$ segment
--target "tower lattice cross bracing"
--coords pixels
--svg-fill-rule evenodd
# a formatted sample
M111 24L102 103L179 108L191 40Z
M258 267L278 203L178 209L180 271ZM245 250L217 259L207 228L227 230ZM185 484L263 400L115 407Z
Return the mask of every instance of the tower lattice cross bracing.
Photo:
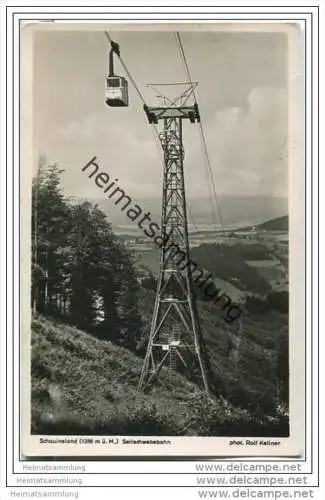
M203 388L206 393L210 394L210 387L205 350L203 343L192 280L191 270L187 264L190 260L183 163L184 159L184 152L182 136L183 120L188 120L192 123L200 120L197 104L190 106L177 105L175 101L168 107L144 107L150 124L154 123L162 129L159 134L164 160L162 204L161 236L162 240L159 275L155 302L146 354L139 383L139 389L143 390L151 384L158 380L163 367L169 368L169 375L179 371Z

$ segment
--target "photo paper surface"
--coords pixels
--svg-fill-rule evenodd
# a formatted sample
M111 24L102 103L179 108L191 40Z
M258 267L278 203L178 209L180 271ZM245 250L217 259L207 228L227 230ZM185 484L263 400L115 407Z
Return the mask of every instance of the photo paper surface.
M301 100L303 80L302 35L299 24L227 21L218 23L22 23L20 37L20 112L21 337L21 452L23 457L154 457L183 457L304 456L305 430L304 224L303 104Z

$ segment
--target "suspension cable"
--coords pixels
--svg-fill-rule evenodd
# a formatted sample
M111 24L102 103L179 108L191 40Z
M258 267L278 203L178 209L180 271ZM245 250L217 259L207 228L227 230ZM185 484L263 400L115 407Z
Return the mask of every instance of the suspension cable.
M130 73L127 67L122 58L119 54L117 54L121 64L123 68L129 79L133 85L138 95L144 106L147 106L146 102L143 95L139 89L134 79ZM152 130L159 142L160 143L159 133L156 127L155 126ZM104 31L105 35L110 43L112 43L112 39L107 31ZM160 156L161 154L161 148L159 148L160 150Z
M205 164L207 169L208 176L208 186L209 196L211 207L212 220L217 228L217 221L212 199L213 199L211 195L211 178L209 164L207 153L207 149L206 144L203 139L204 134L202 135L203 132L201 120L200 122L201 128L201 133L200 138L203 149L204 155ZM179 32L175 32L176 40L177 40L182 62L184 67L188 82L192 81L184 50L182 42L180 36ZM193 90L194 103L198 104L197 99L196 92L194 88ZM209 182L210 177L210 184Z
M122 66L129 79L132 83L139 97L144 105L146 105L145 99L144 98L135 81L128 70L122 58L118 53L117 55ZM110 43L112 43L112 40L108 32L106 31L104 31L105 34Z
M188 82L192 82L192 81L184 50L181 40L179 32L176 32L175 34L179 49L181 57L186 74ZM213 195L211 191L211 183L209 183L209 169L208 164L206 158L206 154L204 157L206 168L207 174L208 172L207 182L209 194L209 198L210 204L211 209L212 221L217 228L217 223L216 216L213 204ZM195 88L191 88L193 89L192 93L194 98L194 102L198 105L196 95ZM204 149L204 145L202 139L202 134L200 136L201 143Z
M144 106L147 106L146 102L143 95L139 89L134 79L130 73L125 63L122 58L118 53L117 55L122 66L129 79L133 85L138 95ZM150 129L152 130L155 137L155 140L158 146L159 151L159 155L163 165L164 167L164 161L163 154L161 148L161 144L158 130L156 126ZM196 231L197 230L197 226L196 225L192 214L188 206L188 211L194 227ZM112 39L109 34L108 31L104 31L105 35L110 43L112 44Z
M221 209L219 201L213 176L211 164L207 146L206 138L204 132L202 121L201 119L199 123L201 140L204 155L209 177L213 192L213 196L215 204L217 209L221 228L223 234L224 232L223 220L222 218ZM175 34L179 47L181 57L185 70L189 84L192 81L184 49L179 32L176 32ZM195 104L198 105L198 103L195 89L193 89L193 95Z

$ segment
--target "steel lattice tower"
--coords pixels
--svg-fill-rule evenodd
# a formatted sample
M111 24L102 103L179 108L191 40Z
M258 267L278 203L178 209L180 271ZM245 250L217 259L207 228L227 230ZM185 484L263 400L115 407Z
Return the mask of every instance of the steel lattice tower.
M206 351L203 344L192 281L191 271L188 265L189 259L189 250L188 231L183 163L184 159L184 152L182 136L183 119L194 123L200 119L197 103L191 106L180 105L180 99L176 99L167 106L155 107L144 107L150 124L162 125L162 130L159 135L164 157L161 233L162 242L160 264L160 270L147 350L138 387L141 391L157 379L161 368L165 366L181 372L203 387L206 393L210 395L210 386L208 372ZM189 94L183 93L181 97L187 96L187 101ZM180 263L180 256L184 257Z

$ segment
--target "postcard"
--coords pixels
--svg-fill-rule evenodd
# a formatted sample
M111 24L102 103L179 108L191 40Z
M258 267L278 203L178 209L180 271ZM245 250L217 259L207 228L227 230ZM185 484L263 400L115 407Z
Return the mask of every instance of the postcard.
M302 457L305 452L305 310L305 235L300 213L305 199L303 115L303 35L299 24L267 21L173 22L25 22L20 29L20 268L21 324L20 335L21 453L23 457Z

